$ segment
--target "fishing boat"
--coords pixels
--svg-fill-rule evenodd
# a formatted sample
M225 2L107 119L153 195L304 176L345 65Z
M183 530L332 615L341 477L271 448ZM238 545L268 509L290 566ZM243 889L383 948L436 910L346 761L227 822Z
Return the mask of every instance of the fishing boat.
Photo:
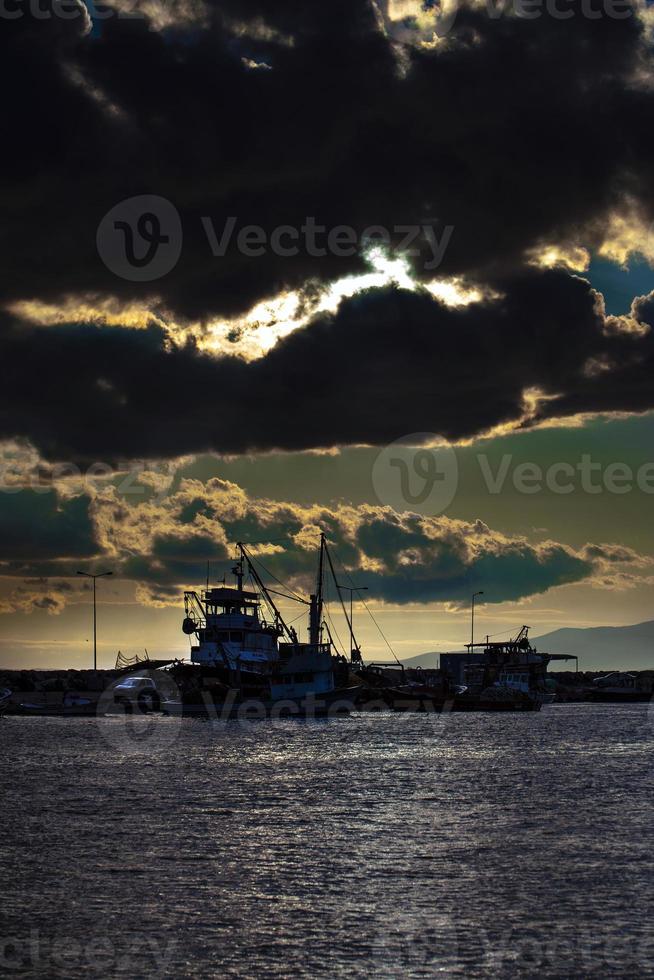
M445 669L430 671L430 677L416 676L416 671L403 671L401 682L381 687L381 697L395 711L475 712L480 711L539 711L544 704L552 703L554 695L547 687L546 678L547 665L555 656L537 651L529 642L527 626L523 626L514 638L504 641L466 644L468 655L475 656L474 660L463 667L464 684L457 684ZM569 659L561 655L556 659Z
M171 668L170 673L182 693L178 699L161 701L161 709L165 714L231 717L256 713L314 716L352 710L361 685L348 683L349 670L343 656L335 654L331 635L323 616L325 566L335 572L325 536L321 533L316 589L308 599L289 589L282 592L265 584L257 560L244 544L238 543L238 556L232 570L236 580L235 586L222 585L202 592L187 591L184 596L185 614L181 629L191 640L190 661ZM308 605L308 642L301 642L293 626L286 623L273 596L280 596ZM351 651L351 660L361 657L357 644ZM251 585L247 589L243 583L246 578Z
M454 697L454 710L519 711L539 711L544 704L551 703L553 697L546 684L547 664L554 658L550 654L538 651L531 644L528 636L529 626L523 626L514 638L503 641L488 641L466 645L470 654L476 649L482 650L482 660L464 667L464 688Z

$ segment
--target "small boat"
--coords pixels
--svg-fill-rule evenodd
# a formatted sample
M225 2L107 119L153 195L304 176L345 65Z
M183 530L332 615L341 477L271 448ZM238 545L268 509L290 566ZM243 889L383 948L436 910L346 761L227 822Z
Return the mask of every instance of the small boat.
M4 714L9 708L11 704L12 690L5 688L0 688L0 715Z
M81 696L73 692L67 692L61 703L37 702L22 702L10 710L10 714L45 717L91 717L97 714L98 701Z

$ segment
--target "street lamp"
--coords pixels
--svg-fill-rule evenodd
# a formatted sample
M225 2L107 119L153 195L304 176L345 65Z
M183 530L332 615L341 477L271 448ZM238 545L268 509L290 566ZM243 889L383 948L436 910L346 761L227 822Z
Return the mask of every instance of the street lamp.
M94 670L97 670L97 630L96 626L97 622L96 613L96 580L101 577L111 576L114 572L110 571L94 574L82 571L77 571L77 574L83 576L91 578L93 581L93 637L94 659Z
M350 660L352 658L354 642L353 625L353 592L368 591L368 587L350 587L343 585L338 585L338 589L343 589L350 592Z
M476 597L484 594L483 590L476 592L472 595L471 618L471 652L474 645L474 617L475 601Z

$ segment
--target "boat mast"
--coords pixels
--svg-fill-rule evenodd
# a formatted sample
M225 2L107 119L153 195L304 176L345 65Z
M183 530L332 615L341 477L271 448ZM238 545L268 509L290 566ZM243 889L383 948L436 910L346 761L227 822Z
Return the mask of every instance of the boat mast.
M360 649L353 631L353 627L352 616L348 614L347 608L343 599L341 587L338 582L335 571L330 552L325 541L324 548L327 558L334 583L337 591L343 614L347 623L350 635L350 657L352 661L355 650L359 655Z
M324 532L321 532L320 539L319 564L317 577L316 592L310 596L309 639L310 645L317 645L321 642L322 634L323 587L324 567L324 553L326 549L326 545Z

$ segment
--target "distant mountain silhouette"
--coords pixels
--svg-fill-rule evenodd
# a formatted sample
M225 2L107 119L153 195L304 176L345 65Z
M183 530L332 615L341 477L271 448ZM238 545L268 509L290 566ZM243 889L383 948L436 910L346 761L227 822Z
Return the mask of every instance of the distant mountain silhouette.
M402 663L407 667L413 667L411 668L421 667L425 669L437 667L439 664L439 652L429 652L409 658L402 659ZM457 650L453 649L452 652L464 652Z
M578 656L580 669L592 670L607 667L622 669L654 669L654 620L638 624L618 627L562 628L532 639L535 646L539 649L552 653L565 653ZM550 669L558 669L552 665Z
M579 670L600 670L605 668L622 669L654 669L654 620L629 626L578 628L563 628L531 638L537 649L556 654L568 654L579 657ZM428 652L403 660L404 666L428 668L438 666L439 652ZM551 665L550 670L566 670L564 663ZM463 648L453 648L452 652L463 652ZM575 669L571 662L570 669Z

